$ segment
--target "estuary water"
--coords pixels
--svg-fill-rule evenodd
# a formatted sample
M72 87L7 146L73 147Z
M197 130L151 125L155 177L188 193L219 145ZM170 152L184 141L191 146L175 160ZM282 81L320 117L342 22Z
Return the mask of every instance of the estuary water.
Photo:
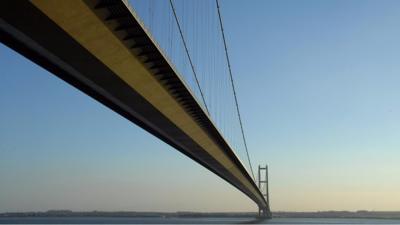
M268 220L261 220L253 218L228 218L210 217L192 218L170 217L166 218L158 217L86 217L4 217L0 219L0 224L400 224L400 220L380 219L361 219L315 218L275 218Z

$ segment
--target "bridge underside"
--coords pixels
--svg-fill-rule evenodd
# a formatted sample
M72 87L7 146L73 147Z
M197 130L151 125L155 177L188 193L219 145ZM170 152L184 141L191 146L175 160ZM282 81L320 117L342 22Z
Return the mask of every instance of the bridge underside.
M163 54L126 3L118 0L70 0L66 1L44 0L25 1L21 0L0 1L0 41L51 72L62 79L115 111L159 138L202 165L236 187L263 208L268 206L251 177L229 145L217 129Z

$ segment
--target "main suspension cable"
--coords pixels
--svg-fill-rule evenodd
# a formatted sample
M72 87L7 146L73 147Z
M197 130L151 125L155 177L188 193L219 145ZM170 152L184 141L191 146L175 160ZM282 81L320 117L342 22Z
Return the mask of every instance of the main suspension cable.
M199 89L201 96L203 102L208 115L210 116L210 113L207 106L204 95L201 88L196 72L191 58L188 50L186 42L184 38L182 30L178 19L174 5L172 1L173 0L169 0L171 8L173 12L174 17L182 40L185 50L187 56L193 73L195 78L196 83Z
M220 11L219 2L218 0L214 0L216 1L217 10L219 19L221 34L222 32L222 37L224 45L226 58L228 68L232 87L235 101L236 108L240 126L243 140L250 168L253 179L255 182L255 177L254 175L252 166L247 145L241 118L238 101L233 78L232 73L230 61L227 48L226 40L224 32L222 20Z

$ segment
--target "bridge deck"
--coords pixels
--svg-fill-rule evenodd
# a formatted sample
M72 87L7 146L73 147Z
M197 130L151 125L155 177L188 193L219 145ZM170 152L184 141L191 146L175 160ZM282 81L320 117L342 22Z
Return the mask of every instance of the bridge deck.
M267 204L248 172L182 80L139 21L134 13L125 2L117 0L71 0L67 1L43 0L24 1L20 0L0 1L0 38L2 42L82 91L164 141L227 181L243 192L261 207L266 208Z

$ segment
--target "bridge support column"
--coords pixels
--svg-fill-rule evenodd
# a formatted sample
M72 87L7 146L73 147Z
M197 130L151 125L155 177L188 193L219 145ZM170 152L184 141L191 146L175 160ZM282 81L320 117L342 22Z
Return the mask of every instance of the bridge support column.
M268 171L268 166L262 167L259 164L258 169L258 186L261 192L267 203L267 207L263 207L259 206L259 217L266 218L271 218L272 216L272 214L270 210L269 196L269 192ZM265 175L262 179L262 171L264 171Z
M270 214L269 210L266 208L259 207L259 209L258 216L264 218L269 218L271 217Z

